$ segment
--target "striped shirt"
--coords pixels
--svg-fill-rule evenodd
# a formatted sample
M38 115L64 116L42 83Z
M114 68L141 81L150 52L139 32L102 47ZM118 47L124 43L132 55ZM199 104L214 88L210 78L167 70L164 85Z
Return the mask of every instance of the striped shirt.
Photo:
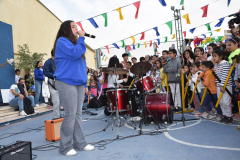
M231 65L228 61L222 60L218 65L217 63L214 67L214 70L218 78L220 79L221 83L219 82L217 78L216 79L215 81L217 85L217 87L223 87L229 73L231 66ZM231 75L228 81L227 86L231 86L232 82L232 80Z

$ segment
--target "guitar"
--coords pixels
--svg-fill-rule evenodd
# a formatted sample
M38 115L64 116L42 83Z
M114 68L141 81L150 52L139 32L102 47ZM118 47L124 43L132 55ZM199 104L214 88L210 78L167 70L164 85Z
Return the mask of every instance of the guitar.
M0 68L1 68L7 65L7 64L11 64L11 66L14 60L13 58L8 60L7 58L7 62L1 65L0 64Z

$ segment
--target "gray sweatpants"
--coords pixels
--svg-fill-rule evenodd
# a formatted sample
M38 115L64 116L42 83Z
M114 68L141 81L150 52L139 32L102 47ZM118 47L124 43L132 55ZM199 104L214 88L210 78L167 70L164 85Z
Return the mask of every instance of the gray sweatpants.
M231 99L231 98L227 92L225 91L223 94L219 104L220 104L221 110L222 110L222 114L228 117L231 117L232 115ZM217 87L217 94L218 98L221 92L220 91L220 87ZM230 92L231 94L232 92L232 86L226 86L226 87Z
M64 118L62 122L60 133L61 138L60 139L60 146L59 151L61 154L65 154L73 148L81 150L85 148L87 145L87 143L84 137L82 129L82 108L85 92L85 87L83 84L82 86L70 85L64 82L56 80L55 85L58 91L61 102L64 108L65 114ZM73 145L72 143L73 140Z
M51 100L53 104L53 118L59 118L60 116L60 105L61 107L59 96L58 91L54 89L51 85L48 85L51 96ZM52 81L52 79L49 79L49 81Z

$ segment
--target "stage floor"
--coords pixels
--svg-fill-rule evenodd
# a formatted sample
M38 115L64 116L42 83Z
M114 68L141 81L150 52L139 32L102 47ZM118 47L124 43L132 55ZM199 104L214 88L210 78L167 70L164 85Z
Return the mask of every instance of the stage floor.
M0 127L0 145L6 145L14 142L18 140L27 141L31 141L33 148L45 145L48 147L43 149L44 151L33 150L33 154L37 155L37 160L89 160L114 160L118 159L127 160L186 160L200 160L204 159L211 160L240 160L240 132L237 128L238 123L236 122L231 125L227 125L203 119L187 122L184 128L182 122L175 122L171 125L160 126L162 129L162 133L154 134L153 132L150 136L149 131L155 130L155 125L151 124L147 126L143 126L144 135L138 136L138 131L133 128L135 124L126 124L118 128L110 126L105 132L101 132L103 130L111 119L105 116L102 109L96 111L90 110L99 114L96 116L92 116L85 113L83 115L83 119L93 118L83 122L83 126L84 134L89 136L85 137L88 143L92 143L107 139L115 139L119 132L120 138L130 136L134 136L122 140L108 141L106 146L104 142L94 145L97 147L92 151L77 151L78 155L69 157L62 155L55 149L49 146L58 146L60 142L50 142L45 140L45 134L44 127L40 128L43 130L34 130L24 133L14 135L4 133L15 133L23 131L27 129L35 129L44 126L44 121L52 118L52 113L45 114L45 115L6 126ZM184 117L187 119L193 118L193 114L187 112ZM175 114L174 119L181 119L181 114ZM138 128L139 123L136 123L136 127ZM88 135L99 131L99 133ZM166 126L167 130L163 127Z

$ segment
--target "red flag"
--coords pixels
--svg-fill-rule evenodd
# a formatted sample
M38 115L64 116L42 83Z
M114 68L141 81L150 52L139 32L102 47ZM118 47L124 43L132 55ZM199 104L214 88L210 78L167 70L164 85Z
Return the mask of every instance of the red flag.
M150 42L150 46L149 47L153 46L152 45L152 39Z
M145 39L145 32L140 33L142 34L141 38L139 39L141 40Z
M136 19L138 18L138 14L140 6L140 1L134 3L133 4L137 9L135 16L135 20Z
M156 47L159 48L157 44L155 42Z
M109 52L110 54L108 46L106 46L104 47L108 50L108 54Z
M207 17L208 5L205 6L201 8L203 10L203 14L202 17Z
M81 22L77 22L76 24L80 26L81 30L84 31L83 27L82 26Z
M193 40L194 47L197 47L195 42Z
M186 31L183 31L184 37L186 37Z
M128 49L128 51L131 51L132 49L130 45L127 45Z

